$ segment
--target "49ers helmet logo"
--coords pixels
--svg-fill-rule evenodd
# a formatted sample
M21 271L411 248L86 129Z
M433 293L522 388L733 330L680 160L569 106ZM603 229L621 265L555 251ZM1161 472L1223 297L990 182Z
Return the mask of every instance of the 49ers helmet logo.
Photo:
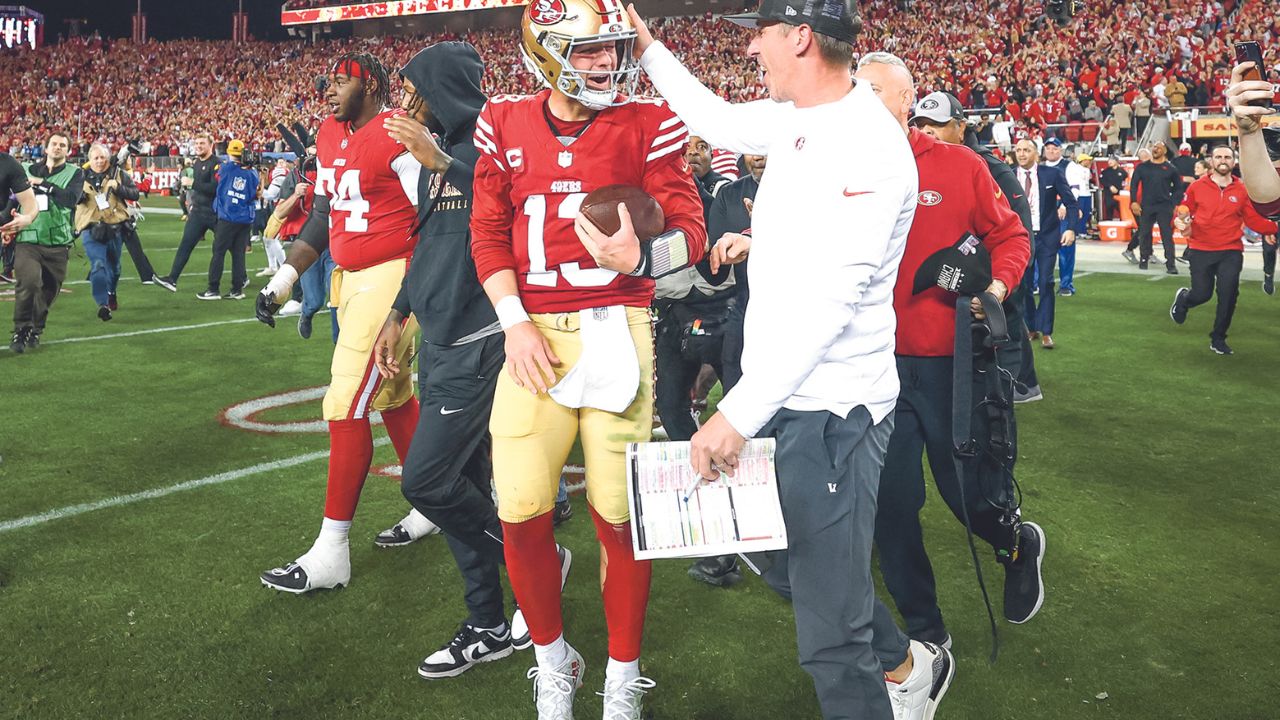
M943 198L941 194L935 191L929 190L918 193L918 204L925 206L935 206L941 203Z
M530 20L535 24L544 25L553 25L564 19L566 12L563 0L531 0L529 11Z

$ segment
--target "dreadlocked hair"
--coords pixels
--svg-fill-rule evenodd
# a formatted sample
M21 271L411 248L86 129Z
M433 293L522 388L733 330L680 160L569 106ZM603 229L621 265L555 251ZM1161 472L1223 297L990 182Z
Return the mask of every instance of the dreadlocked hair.
M369 76L363 80L367 84L371 81L376 85L373 96L379 107L384 108L390 105L391 93L391 85L388 71L385 65L376 57L368 53L362 52L358 53L347 53L340 56L334 61L334 68L348 62L358 65Z

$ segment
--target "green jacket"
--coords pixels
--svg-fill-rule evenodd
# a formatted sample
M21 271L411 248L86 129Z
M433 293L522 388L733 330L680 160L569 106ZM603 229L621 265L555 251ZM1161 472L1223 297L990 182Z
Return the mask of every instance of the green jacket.
M74 244L74 234L72 216L76 200L72 188L79 188L73 182L80 174L79 168L67 162L57 173L43 178L44 183L58 188L51 194L38 194L37 199L42 207L35 221L20 233L16 238L17 242L48 246L68 246ZM47 167L43 163L37 164L26 163L23 167L29 177ZM70 200L70 206L66 206L58 200Z

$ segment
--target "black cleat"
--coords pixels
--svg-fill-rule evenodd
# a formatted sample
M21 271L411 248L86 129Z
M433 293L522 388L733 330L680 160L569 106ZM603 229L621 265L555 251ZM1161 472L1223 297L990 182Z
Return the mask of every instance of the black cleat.
M741 580L743 576L738 566L736 554L702 558L693 563L688 570L689 576L701 582L718 587L729 587Z
M1176 291L1174 300L1170 308L1170 316L1173 321L1178 324L1183 324L1187 318L1188 310L1185 304L1185 298L1190 292L1188 288L1181 288Z
M98 318L103 321L108 321L112 319L112 314L110 309L107 305L103 305L99 307L97 314Z
M1138 269L1143 270L1148 270L1148 261L1145 259L1138 261Z
M25 352L29 329L27 328L21 328L13 333L9 348L13 353L20 354Z
M29 328L25 343L27 349L37 349L40 344L40 331L36 330L33 328Z
M506 623L496 630L480 630L464 622L451 641L423 660L418 669L418 674L425 679L440 679L456 677L478 664L495 661L510 656L514 651L510 631Z
M1270 295L1274 295L1275 291L1274 279L1274 275L1264 275L1264 279L1262 283L1262 289L1265 294Z
M1004 590L1004 613L1007 620L1015 624L1025 623L1035 616L1043 604L1045 592L1041 569L1046 545L1044 531L1035 523L1023 522L1019 531L1019 548L1015 560L1007 566Z
M557 527L573 517L573 509L571 504L566 498L565 502L556 502L553 512L553 526Z
M1210 347L1217 355L1234 355L1233 351L1224 340L1219 340L1215 339L1211 341Z

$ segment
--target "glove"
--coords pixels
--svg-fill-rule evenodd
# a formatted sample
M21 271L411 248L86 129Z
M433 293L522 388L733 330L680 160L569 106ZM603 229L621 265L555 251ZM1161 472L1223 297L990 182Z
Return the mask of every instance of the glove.
M256 297L255 308L255 313L257 320L273 328L275 327L275 314L281 309L281 304L276 301L274 293L271 293L268 289L264 288Z

